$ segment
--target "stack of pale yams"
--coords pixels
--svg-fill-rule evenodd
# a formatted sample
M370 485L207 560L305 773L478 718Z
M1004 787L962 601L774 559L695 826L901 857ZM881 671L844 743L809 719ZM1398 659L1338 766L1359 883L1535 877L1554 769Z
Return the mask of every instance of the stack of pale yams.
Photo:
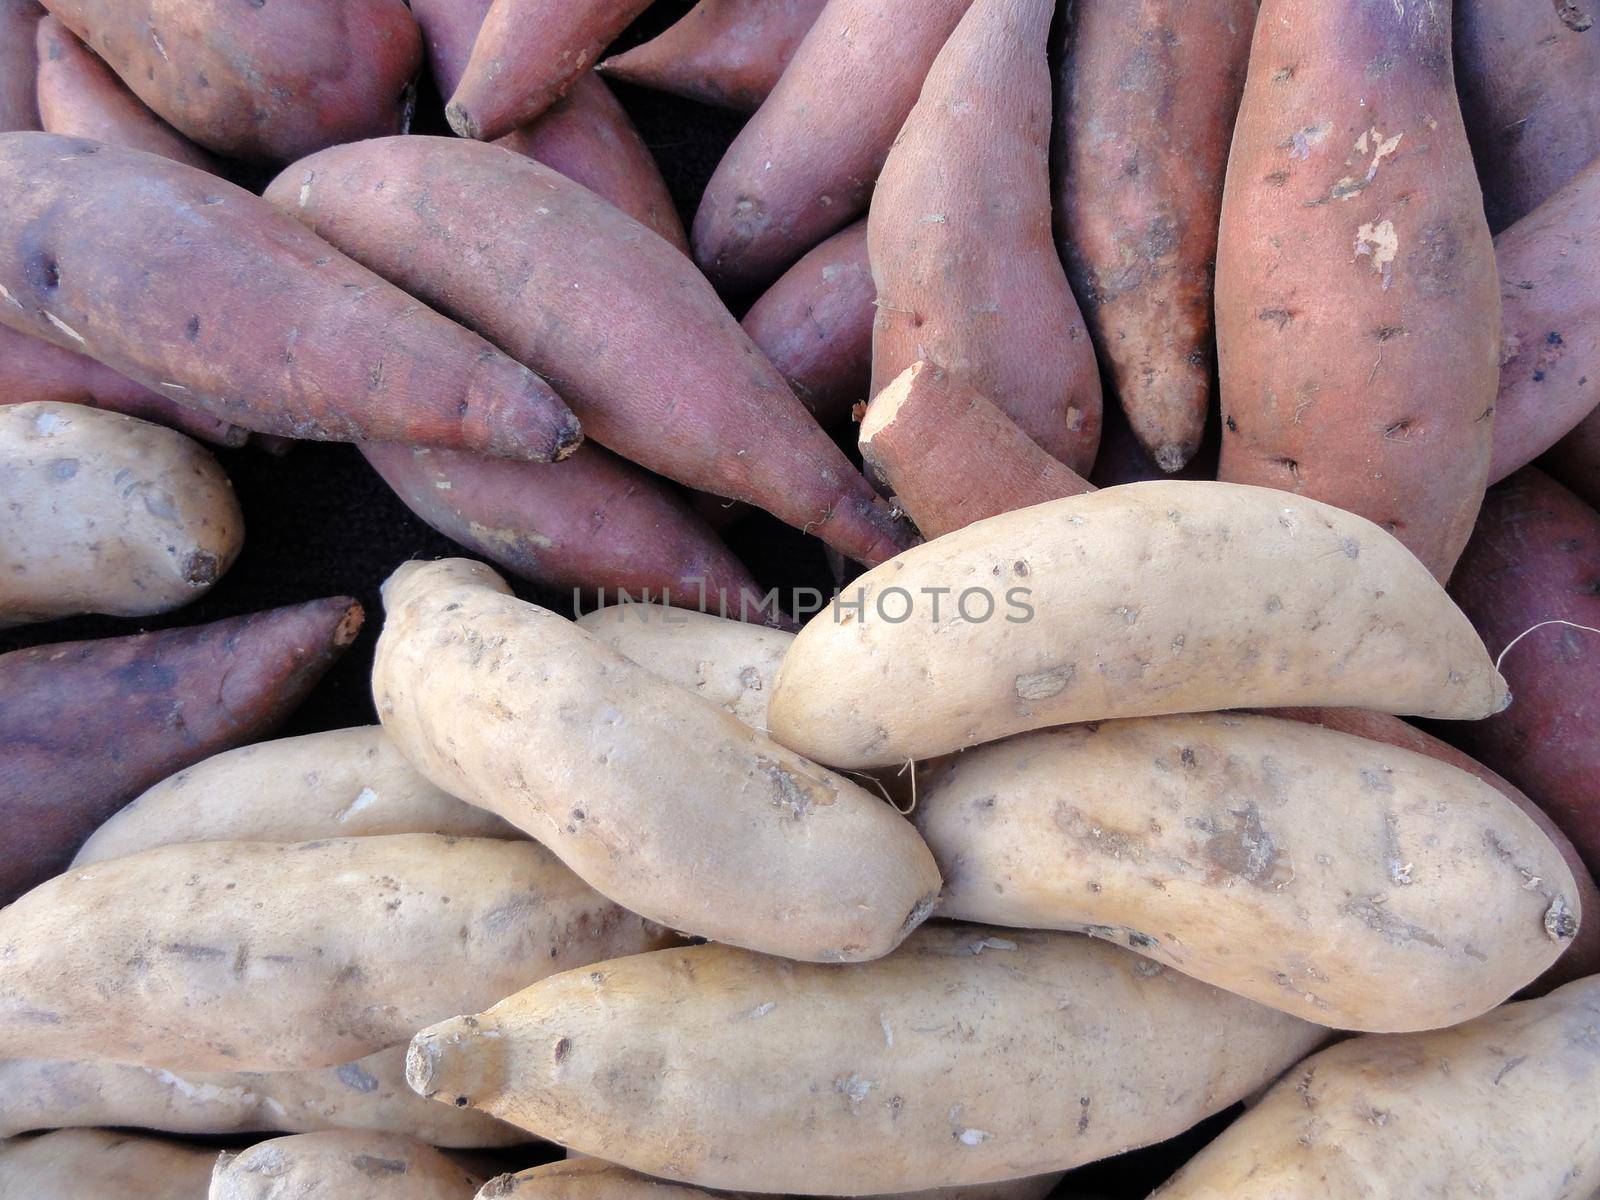
M1600 333L1600 34L1580 4L1501 0L1073 0L704 0L662 36L591 67L649 0L261 1L1 0L0 249L0 627L90 613L146 618L204 594L240 554L245 518L217 459L193 441L350 440L424 521L540 588L649 593L568 621L472 559L403 563L388 580L371 686L379 725L262 742L358 634L361 606L342 597L194 627L0 654L0 1197L634 1200L648 1192L1084 1197L1073 1171L1250 1104L1160 1190L1167 1199L1422 1195L1588 1200L1600 1179ZM654 161L600 75L754 112L711 179L687 237ZM818 607L766 594L714 531L731 501L768 511L870 569ZM407 135L424 56L457 138ZM855 414L865 475L831 437Z

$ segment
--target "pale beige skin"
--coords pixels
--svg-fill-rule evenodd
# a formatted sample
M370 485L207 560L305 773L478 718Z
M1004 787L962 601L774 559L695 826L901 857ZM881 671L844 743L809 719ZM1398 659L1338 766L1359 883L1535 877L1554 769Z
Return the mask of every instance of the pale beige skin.
M865 600L865 617L841 605L818 615L800 632L779 673L770 706L772 737L804 755L837 768L897 765L1036 728L1094 720L1242 707L1347 706L1404 714L1475 720L1505 708L1509 696L1478 635L1431 575L1393 536L1355 514L1271 489L1207 482L1156 481L1119 486L995 516L901 554L847 587L844 601ZM929 588L947 588L935 622ZM960 619L957 601L977 587L966 608L974 620Z
M602 898L535 843L412 834L292 844L225 842L160 847L131 857L75 869L41 886L0 912L0 1042L43 1058L106 1059L173 1070L291 1070L342 1064L389 1046L447 1015L471 1010L554 972L669 943L660 931Z
M767 731L767 709L778 668L795 636L791 633L715 615L646 604L624 604L605 607L580 617L576 625L633 661L727 711L753 729Z
M528 1140L526 1133L477 1112L443 1106L418 1097L404 1082L404 1043L341 1066L282 1072L185 1072L100 1061L0 1060L0 1138L47 1128L130 1127L178 1134L299 1133L336 1128L407 1134L436 1146L473 1149L521 1144Z
M318 839L412 833L431 833L470 838L522 839L525 835L496 816L442 792L411 767L379 726L366 726L264 742L219 754L160 782L114 815L91 836L72 861L75 867L122 857L167 844L224 841L302 842Z
M1193 977L1313 1022L1338 1028L1390 1032L1437 1028L1477 1017L1540 975L1570 943L1581 915L1576 883L1558 850L1529 818L1489 784L1436 759L1319 727L1269 717L1219 714L1126 720L1029 734L957 756L920 788L915 817L945 875L939 915L1011 926L1076 930L1111 940Z
M229 479L209 452L182 434L136 418L75 404L35 402L0 408L0 578L0 628L85 613L143 617L176 609L205 593L232 564L243 545L243 518Z
M0 1143L0 1196L24 1200L204 1200L216 1151L181 1145L147 1137L109 1131L73 1129Z
M443 789L495 812L550 847L578 875L623 906L673 929L795 959L858 962L892 951L930 912L941 882L926 846L894 809L850 781L808 762L726 712L629 659L555 613L510 597L504 581L482 564L457 559L404 565L384 586L386 619L374 662L373 693L383 726L412 763Z
M552 977L478 1015L441 1023L413 1039L407 1076L415 1090L447 1103L465 1102L579 1151L661 1177L709 1188L850 1195L983 1183L1065 1169L1170 1136L1236 1101L1306 1054L1325 1034L1319 1028L1200 983L1111 945L1075 935L955 925L923 927L897 953L879 962L841 966L799 964L713 945L642 955Z
M1591 976L1535 1000L1504 1006L1468 1024L1427 1034L1370 1036L1348 1041L1307 1059L1155 1194L1163 1200L1282 1200L1287 1197L1315 1197L1319 1200L1415 1200L1420 1197L1492 1197L1496 1200L1583 1200L1600 1187L1600 976Z
M471 1200L483 1180L422 1141L400 1135L331 1130L264 1141L236 1155L222 1155L216 1162L206 1200Z

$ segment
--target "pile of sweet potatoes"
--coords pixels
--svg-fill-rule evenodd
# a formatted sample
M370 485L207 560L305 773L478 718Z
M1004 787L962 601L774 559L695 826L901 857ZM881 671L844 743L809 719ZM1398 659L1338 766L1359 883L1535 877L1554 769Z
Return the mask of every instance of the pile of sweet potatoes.
M0 632L0 720L0 1199L709 1200L713 1193L1028 1200L1145 1196L1241 1200L1412 1195L1587 1200L1600 1192L1600 38L1587 4L1535 0L485 0L0 0ZM471 557L386 562L380 631L348 726L273 736L362 631L363 605L343 596L288 605L236 582L274 508L232 482L308 440L322 441ZM745 122L695 195L632 119L665 102ZM777 542L825 551L832 587L733 550ZM173 625L167 615L213 590L244 615ZM89 614L116 636L68 641L51 623Z

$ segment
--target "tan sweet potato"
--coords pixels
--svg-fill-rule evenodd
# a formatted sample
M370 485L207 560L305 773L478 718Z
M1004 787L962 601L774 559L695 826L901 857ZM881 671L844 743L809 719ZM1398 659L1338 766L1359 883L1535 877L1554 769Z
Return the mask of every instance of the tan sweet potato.
M361 261L480 330L556 384L596 441L649 469L704 491L756 504L862 562L878 562L909 544L910 538L757 350L691 263L636 222L552 170L498 147L444 138L413 137L366 142L325 152L288 169L268 188L267 198Z
M872 391L875 395L918 360L932 361L992 401L1051 455L1075 471L1088 472L1099 444L1102 388L1093 347L1051 236L1050 157L1051 80L1047 57L1053 0L975 0L937 57L883 167L868 218L869 253L877 292Z
M104 1059L173 1070L286 1070L339 1065L394 1044L444 1015L472 1010L548 974L671 943L661 930L604 900L537 843L406 834L293 843L221 842L170 845L69 871L0 910L0 948L8 967L0 982L0 1032L36 1055L67 1059Z
M36 58L33 29L45 11L33 0L0 0L0 132L40 129L40 123L35 96Z
M439 315L355 263L249 192L192 167L151 155L40 132L0 137L0 322L93 357L163 394L254 430L297 437L427 444L546 461L569 454L582 438L576 420L546 383L475 335Z
M732 143L707 186L691 230L695 259L719 288L747 293L767 286L803 254L865 212L875 179L920 92L927 70L972 0L830 0L800 45L773 91Z
M216 1151L136 1135L99 1130L72 1129L0 1143L0 1195L35 1200L96 1200L114 1197L118 1200L204 1200Z
M1325 3L1320 0L1263 0L1228 171L1217 260L1216 314L1224 428L1219 479L1282 488L1357 512L1392 532L1443 580L1469 537L1488 474L1501 319L1493 249L1452 82L1450 3Z
M295 708L355 637L362 623L362 608L349 598L331 598L193 627L96 641L60 643L0 654L0 821L8 835L0 847L0 904L7 903L63 868L92 831L137 794L181 768L271 732Z
M1283 1197L1317 1196L1332 1200L1393 1200L1422 1196L1492 1196L1500 1200L1586 1200L1600 1183L1600 976L1567 985L1548 997L1502 1007L1468 1024L1425 1034L1370 1036L1343 1042L1303 1062L1154 1195L1161 1200L1279 1200Z
M1596 408L1540 462L1553 476L1592 507L1600 510L1600 408Z
M572 1147L645 1172L703 1187L851 1195L988 1182L1066 1168L1173 1135L1267 1082L1323 1039L1320 1029L1149 964L1117 947L1072 935L954 925L923 928L898 953L874 963L837 966L798 964L715 945L641 955L550 978L478 1015L441 1023L412 1040L407 1076L415 1090L448 1103L465 1102Z
M608 76L635 85L670 92L696 101L753 113L772 91L805 35L826 5L826 0L702 0L663 34L601 62L599 69Z
M190 0L180 6L152 0L49 0L46 8L109 64L142 102L191 140L226 157L285 162L332 144L396 132L402 125L412 80L422 60L421 36L402 0L306 0L292 4Z
M37 101L43 130L156 154L220 175L219 162L165 122L137 99L106 64L53 16L44 17L37 29Z
M483 1180L427 1144L403 1135L340 1130L296 1135L265 1141L237 1154L224 1154L216 1161L207 1200L287 1200L291 1197L336 1197L340 1200L472 1200Z

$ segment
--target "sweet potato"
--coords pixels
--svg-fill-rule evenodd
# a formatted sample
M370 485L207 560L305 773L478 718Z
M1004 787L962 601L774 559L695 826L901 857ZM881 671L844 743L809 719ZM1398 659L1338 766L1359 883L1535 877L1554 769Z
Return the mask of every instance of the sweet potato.
M755 111L772 91L799 45L828 0L702 0L663 34L599 63L604 75L635 85L665 91L708 104L749 112Z
M104 60L148 107L194 142L228 157L277 162L292 160L331 144L397 132L403 123L409 99L409 86L422 61L421 35L402 0L315 0L290 4L235 4L217 0L193 0L180 6L153 0L49 0L46 8Z
M139 1128L180 1134L211 1135L269 1132L299 1133L338 1128L407 1134L437 1146L467 1148L499 1147L526 1142L526 1133L474 1111L449 1108L425 1100L411 1091L404 1080L405 1044L335 1067L279 1072L183 1072L100 1061L71 1062L31 1059L0 1060L0 1137L37 1130L102 1126Z
M1243 86L1257 8L1254 0L1159 0L1141 5L1114 0L1077 0L1061 24L1054 149L1055 237L1116 396L1145 452L1168 474L1179 470L1197 453L1212 405L1212 294L1219 214L1228 151Z
M33 35L35 26L44 13L35 0L0 0L0 132L40 129L40 124L35 95L36 57Z
M1035 728L1089 720L1290 704L1347 705L1469 720L1501 710L1509 698L1479 638L1439 585L1394 538L1354 514L1266 489L1223 484L1162 481L1117 487L994 517L915 549L869 573L802 630L780 669L769 713L774 739L820 762L846 767L897 765Z
M1600 408L1596 408L1540 462L1553 476L1592 507L1600 509Z
M248 439L248 430L151 391L88 357L0 323L0 405L43 401L87 405L161 424L206 441L225 446L240 446Z
M495 0L486 13L468 61L445 109L452 130L464 138L494 140L539 117L596 62L604 50L649 4L650 0Z
M1047 55L1053 0L975 0L937 57L882 170L868 218L869 255L877 291L871 389L874 396L918 360L932 361L994 402L1048 453L1076 471L1087 472L1094 461L1101 425L1101 384L1095 353L1051 235L1049 143L1052 87Z
M840 424L856 404L869 396L876 289L867 252L867 226L862 220L827 239L800 259L757 300L742 320L744 331L786 379L793 391L826 429Z
M216 842L171 845L69 871L0 910L0 945L8 967L0 982L0 1031L37 1055L68 1059L105 1059L173 1070L288 1070L339 1065L391 1045L448 1014L468 1011L555 972L671 943L663 932L605 900L535 842L403 834L294 843Z
M719 599L735 612L744 600L753 612L759 589L746 570L681 497L650 474L594 445L586 445L556 470L446 451L372 445L362 448L368 460L400 498L429 525L514 574L554 589L621 589L636 597L647 593L683 607L717 606Z
M1500 235L1496 242L1503 307L1503 341L1490 480L1496 483L1544 453L1600 405L1600 249L1600 162L1599 158L1541 206Z
M423 1095L476 1107L583 1152L700 1187L847 1195L988 1182L1067 1168L1175 1134L1255 1089L1319 1043L1324 1031L1140 960L1120 948L1071 935L954 925L923 928L895 955L874 963L839 966L796 964L713 944L638 956L547 979L478 1015L450 1020L417 1035L408 1056L408 1080Z
M545 461L571 453L581 438L576 419L546 383L479 337L442 317L349 259L251 193L201 171L156 156L48 134L0 135L0 322L89 355L161 393L252 429L295 437L418 443Z
M363 620L360 605L347 598L330 598L193 627L94 641L60 643L0 654L0 819L8 835L0 850L0 905L61 870L92 831L138 793L181 768L248 741L268 735L295 708L355 637Z
M408 137L336 148L292 166L269 187L266 197L362 262L465 321L551 379L584 419L593 439L649 469L697 488L759 505L862 562L878 562L907 545L910 538L752 344L691 263L636 222L548 168L503 149L444 138Z
M1520 787L1545 809L1579 849L1592 873L1600 870L1600 633L1557 623L1533 631L1506 652L1512 641L1542 622L1567 622L1600 629L1600 515L1541 472L1528 468L1491 490L1468 551L1451 584L1451 594L1479 631L1491 652L1501 656L1514 701L1504 713L1451 733L1464 750Z
M1154 1195L1161 1200L1275 1200L1290 1196L1315 1196L1335 1200L1388 1200L1419 1196L1492 1196L1500 1200L1586 1200L1600 1183L1600 1072L1600 976L1567 985L1548 997L1506 1006L1463 1026L1423 1034L1372 1036L1346 1041L1303 1062Z
M364 726L259 743L218 754L161 781L115 814L87 840L72 861L73 869L130 855L162 845L222 841L302 842L316 839L430 832L455 837L519 839L524 835L497 817L440 791L412 769L379 726Z
M229 479L209 452L179 433L134 418L76 405L36 403L0 407L0 504L8 518L0 528L0 628L87 613L142 617L169 611L202 596L231 566L243 545L243 519Z
M0 1143L0 1195L35 1200L98 1200L115 1196L118 1200L204 1200L216 1151L136 1135L99 1130L74 1129Z
M53 16L44 17L37 29L37 98L42 128L49 132L157 154L220 175L219 162L166 123L132 94L110 68Z
M1449 3L1324 3L1319 0L1263 0L1228 171L1217 260L1216 316L1224 430L1219 479L1277 487L1357 512L1392 532L1443 580L1470 536L1487 477L1497 380L1501 314L1493 251L1452 82Z
M799 257L866 211L874 181L916 100L930 65L972 0L829 0L769 96L733 142L708 183L690 233L696 260L719 288L746 293L767 286Z
M1456 0L1454 45L1459 93L1491 228L1498 233L1542 205L1600 153L1600 31L1593 29L1592 6L1567 0L1527 3L1518 0Z
M402 1135L340 1130L296 1135L263 1142L239 1153L217 1158L207 1200L286 1200L290 1197L336 1197L340 1200L472 1200L483 1179L425 1143Z
M555 614L511 597L501 579L479 563L405 564L384 586L386 619L374 662L373 695L383 725L412 764L445 790L495 812L550 846L576 872L618 903L672 928L801 960L852 961L885 955L927 916L940 884L925 846L894 810L847 780L801 759L709 702L656 675Z
M987 397L940 367L920 361L879 391L861 420L860 447L866 465L893 490L896 500L926 537L935 538L990 516L1094 490L1093 485L1047 453Z

